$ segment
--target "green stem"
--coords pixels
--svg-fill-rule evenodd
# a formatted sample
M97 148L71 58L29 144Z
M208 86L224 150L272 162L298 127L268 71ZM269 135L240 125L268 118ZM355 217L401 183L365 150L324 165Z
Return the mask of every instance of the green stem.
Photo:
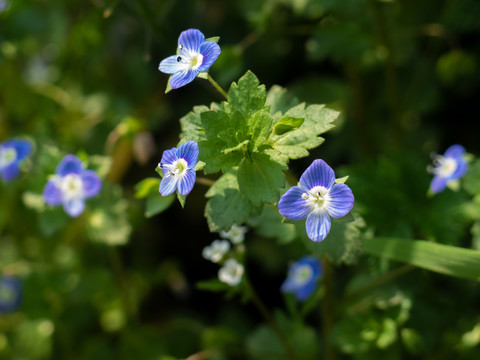
M263 303L257 294L246 276L244 276L244 280L247 288L248 293L252 301L279 339L283 346L285 350L286 356L288 360L294 360L295 358L291 347L285 335L276 321L267 308Z
M228 101L228 95L218 83L212 78L210 74L208 74L208 79L213 86L222 94L226 101L227 99Z
M325 360L334 360L336 357L335 350L330 341L332 331L334 322L334 304L335 304L333 292L333 267L331 261L324 255L322 260L324 272L323 276L324 286L325 288L324 297L321 310L322 314L322 324L324 341L325 353Z

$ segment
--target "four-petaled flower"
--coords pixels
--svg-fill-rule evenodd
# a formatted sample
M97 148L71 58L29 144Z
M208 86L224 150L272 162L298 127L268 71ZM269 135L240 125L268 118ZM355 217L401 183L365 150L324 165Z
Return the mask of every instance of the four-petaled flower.
M240 264L236 259L230 258L225 261L224 265L220 268L218 272L218 276L220 281L229 285L234 286L238 285L241 281L244 272L244 268L242 264Z
M22 285L19 279L14 276L9 275L7 276L3 276L0 280L0 313L9 313L15 311L19 306L21 302L22 294Z
M304 256L296 262L290 265L287 278L281 286L281 291L284 292L293 293L299 301L304 301L310 297L315 290L317 285L317 280L321 277L323 270L319 261L311 256Z
M464 147L460 145L451 145L446 151L443 156L441 155L435 155L433 162L434 166L431 170L435 176L432 180L430 187L431 190L434 194L443 191L448 184L449 183L462 177L467 172L468 164L464 157L465 151Z
M198 161L199 148L197 143L194 141L189 141L182 144L177 148L174 148L164 151L161 161L158 165L164 175L160 184L159 191L162 196L166 196L171 194L177 190L182 195L187 195L193 188L196 177L195 166Z
M50 205L62 205L66 213L72 217L77 217L84 211L85 205L85 199L90 198L98 194L101 188L101 181L97 173L91 170L85 170L83 164L80 159L70 154L65 156L56 168L56 174L47 183L44 189L43 194L45 202Z
M230 249L230 243L226 240L215 240L208 246L203 249L202 254L204 258L211 261L215 263L218 263L225 255Z
M300 179L300 186L295 186L289 189L281 198L278 204L279 212L288 219L295 220L302 220L306 218L306 229L308 237L312 240L317 242L324 240L331 228L331 222L330 217L336 218L340 218L344 216L352 209L354 202L354 197L351 190L347 185L340 183L335 183L335 175L333 169L322 160L317 159L305 170Z
M193 81L200 72L206 72L216 60L221 52L220 46L213 41L205 41L205 37L202 32L196 29L189 29L181 33L178 42L177 55L173 55L166 58L159 63L159 71L172 75L169 80L169 84L172 89L177 89Z
M229 230L230 231L222 231L220 232L220 236L225 239L230 239L230 241L234 244L239 244L243 242L245 237L245 235L248 230L249 229L245 226L238 226L237 224L233 224Z
M32 145L29 141L20 139L13 139L0 143L0 174L4 181L10 181L16 178L19 174L20 170L19 166L21 162L29 155L32 150Z

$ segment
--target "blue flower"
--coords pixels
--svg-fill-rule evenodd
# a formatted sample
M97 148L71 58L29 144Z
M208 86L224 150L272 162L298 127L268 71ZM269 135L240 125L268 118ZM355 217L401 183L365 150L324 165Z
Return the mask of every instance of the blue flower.
M322 241L330 231L331 225L330 217L336 218L340 218L346 215L353 207L354 199L352 192L347 185L340 183L335 183L335 174L331 167L326 164L323 160L317 159L305 170L300 179L300 185L290 188L281 198L278 204L279 212L288 219L295 220L302 220L306 218L306 229L308 237L312 240L316 242Z
M468 164L464 157L465 151L464 147L460 145L451 145L446 151L444 155L436 155L433 161L434 167L430 170L435 175L431 183L430 188L433 193L437 193L443 191L448 184L449 183L462 177L467 172Z
M300 301L303 301L310 297L316 288L318 279L322 276L323 270L319 261L311 256L304 256L296 262L292 264L289 268L287 279L283 283L281 287L281 291L295 294L296 298Z
M17 277L13 276L3 276L0 280L0 313L9 313L15 311L19 306L21 302L22 296L22 285L20 281Z
M85 170L83 164L80 159L73 155L66 155L59 164L56 169L56 174L47 183L44 189L43 194L45 202L50 205L62 205L66 213L72 217L76 217L83 213L85 206L85 199L90 198L98 194L101 188L102 183L97 173L91 170Z
M0 143L0 174L4 181L10 181L16 178L19 174L20 170L19 166L22 161L31 153L32 149L32 145L29 141L25 140L17 139L13 139Z
M196 29L189 29L181 33L178 42L178 48L177 55L173 55L166 58L159 63L159 71L172 75L169 80L169 84L172 89L177 89L193 81L196 76L201 72L206 72L216 60L221 52L220 46L213 41L205 41L205 37L202 32Z
M177 148L174 148L164 151L161 161L158 165L164 175L160 184L159 191L162 196L167 196L178 190L181 195L188 195L193 188L196 177L196 173L194 169L198 161L199 148L197 143L194 141L189 141L182 144Z

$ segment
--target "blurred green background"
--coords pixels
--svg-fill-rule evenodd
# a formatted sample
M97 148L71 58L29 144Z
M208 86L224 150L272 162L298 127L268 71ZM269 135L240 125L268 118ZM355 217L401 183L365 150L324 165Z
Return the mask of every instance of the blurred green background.
M266 86L281 85L302 101L325 104L343 113L334 130L327 134L325 143L307 158L291 164L291 172L299 176L314 158L322 158L339 170L338 175L350 175L349 183L369 230L381 235L430 239L453 245L480 248L478 224L471 229L479 206L465 209L466 193L448 191L431 200L425 197L431 177L426 170L432 152L442 153L450 144L461 143L470 153L479 154L478 96L480 88L480 2L475 0L336 0L115 0L0 0L0 141L15 137L29 137L36 145L21 182L0 183L0 263L2 274L17 274L23 281L23 304L14 314L0 314L0 359L177 359L200 353L196 359L282 359L282 355L264 350L276 345L260 325L264 322L252 305L197 289L195 282L216 277L218 267L201 258L201 250L219 235L209 233L203 214L206 187L197 184L184 210L176 203L160 216L144 217L145 201L135 198L135 183L152 176L163 151L178 145L179 121L194 106L222 100L208 82L200 78L183 88L164 94L168 76L157 71L160 60L174 53L180 31L198 27L207 37L220 36L221 55L209 73L226 89L250 68ZM414 269L393 281L359 298L340 301L333 341L341 358L366 359L480 359L480 292L476 283ZM43 186L65 152L79 154L106 180L100 197L89 200L90 216L71 220L59 209L46 209L40 198ZM247 236L247 268L268 308L286 311L279 289L290 261L306 253L301 242L268 237L251 230ZM352 250L351 266L336 267L335 296L340 299L353 287L398 265L360 255L358 249ZM312 331L320 316L314 311L306 318L302 359L321 359L321 330Z

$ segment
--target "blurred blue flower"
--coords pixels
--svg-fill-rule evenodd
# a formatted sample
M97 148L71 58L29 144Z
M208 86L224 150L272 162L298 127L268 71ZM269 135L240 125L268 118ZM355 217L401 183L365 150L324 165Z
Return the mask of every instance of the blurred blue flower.
M159 71L172 75L169 80L169 84L172 89L177 89L193 81L196 76L201 72L206 72L216 60L221 52L220 46L213 41L205 41L205 37L202 32L196 29L189 29L181 33L178 42L178 48L177 55L173 55L166 58L159 63Z
M0 280L0 313L9 313L15 311L19 306L21 302L22 296L22 285L20 281L17 277L13 276L3 276Z
M281 291L295 294L296 298L300 301L304 301L310 297L316 288L318 279L322 276L323 270L319 261L311 256L304 256L296 262L290 265L287 278L283 283L281 287Z
M308 237L312 240L317 242L324 240L331 228L331 222L330 217L336 218L340 218L344 216L352 209L354 202L354 197L351 190L347 185L340 183L335 183L335 175L333 169L322 160L317 159L305 170L300 179L300 186L295 186L289 189L281 198L278 204L279 212L288 219L295 220L302 220L306 218L306 229Z
M97 173L91 170L85 170L83 164L80 159L70 154L65 156L56 168L56 174L47 183L43 192L43 196L46 203L50 205L62 205L66 213L72 217L77 217L84 211L85 205L85 199L90 198L98 194L102 185L101 181Z
M181 195L187 195L193 188L196 177L196 173L194 169L198 161L199 148L197 143L194 141L189 141L182 144L177 148L174 148L164 151L161 161L158 165L164 175L159 187L159 191L162 196L167 196L178 190Z
M464 157L465 153L464 147L460 145L452 145L445 151L444 155L436 155L433 161L434 167L429 169L435 175L431 183L430 188L433 193L437 193L443 191L448 184L449 183L462 177L466 172L468 168L468 164Z
M22 161L31 153L32 149L32 145L29 141L20 139L13 139L0 143L0 174L4 181L10 181L16 178L19 174L20 170L19 166Z

